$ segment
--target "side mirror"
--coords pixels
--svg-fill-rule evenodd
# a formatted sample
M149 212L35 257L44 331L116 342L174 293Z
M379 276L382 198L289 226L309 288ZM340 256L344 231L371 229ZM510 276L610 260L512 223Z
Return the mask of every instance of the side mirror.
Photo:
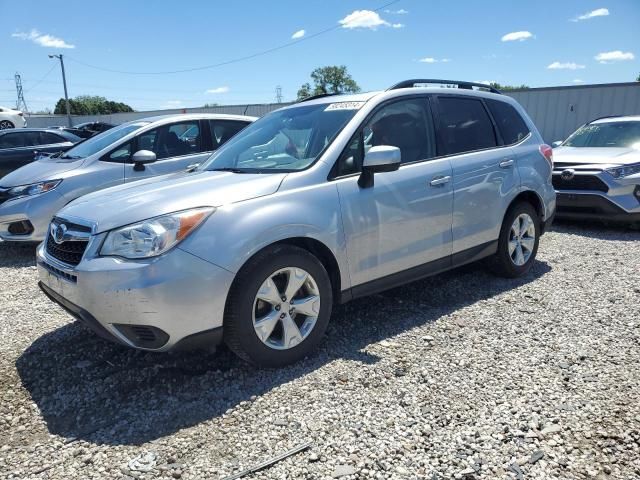
M144 171L146 164L154 163L157 159L156 154L149 150L140 150L133 154L132 159L133 164L134 162L134 171Z
M562 145L563 141L554 141L552 144L552 148L554 148L558 147Z
M362 168L362 172L358 180L358 185L362 188L371 188L374 184L374 174L378 173L395 171L399 169L401 161L401 151L398 147L382 145L372 147L365 155Z

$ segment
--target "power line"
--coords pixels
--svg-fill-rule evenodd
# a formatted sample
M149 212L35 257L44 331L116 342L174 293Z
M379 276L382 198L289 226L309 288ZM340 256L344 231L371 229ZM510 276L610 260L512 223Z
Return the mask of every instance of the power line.
M29 88L24 92L26 93L30 92L32 90L43 82L54 69L57 66L54 64L41 79L36 82L33 86L29 86Z
M105 68L87 63L68 55L66 57L74 62L86 67L107 72L129 75L162 75L192 72L216 68L245 61L275 52L314 38L333 31L342 28L342 25L338 24L315 33L293 41L248 55L214 64L184 69L165 71L153 71L149 72L120 70ZM385 9L401 1L402 0L393 0L373 10L375 12Z

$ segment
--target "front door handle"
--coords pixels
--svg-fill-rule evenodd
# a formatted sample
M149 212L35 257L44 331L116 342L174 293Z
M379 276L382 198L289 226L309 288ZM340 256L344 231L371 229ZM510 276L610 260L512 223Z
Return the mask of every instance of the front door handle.
M499 166L502 168L509 168L513 166L514 164L514 160L510 159L511 160L506 160L499 163Z
M446 184L451 180L451 176L438 176L434 178L430 181L430 185L435 187L437 186L441 186Z

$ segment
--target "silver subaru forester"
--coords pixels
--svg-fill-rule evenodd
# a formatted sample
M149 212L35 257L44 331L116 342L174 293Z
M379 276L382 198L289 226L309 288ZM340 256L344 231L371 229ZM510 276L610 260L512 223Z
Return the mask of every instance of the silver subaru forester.
M499 274L514 278L527 273L535 260L539 239L552 220L555 208L555 194L551 183L552 155L524 110L515 101L484 85L440 80L408 80L381 92L313 98L273 112L243 130L193 172L152 179L88 194L58 212L36 254L41 288L47 295L102 336L131 347L155 351L199 345L213 345L224 340L236 354L258 366L282 366L304 357L321 341L334 305L481 259ZM446 84L454 88L434 88L433 83Z

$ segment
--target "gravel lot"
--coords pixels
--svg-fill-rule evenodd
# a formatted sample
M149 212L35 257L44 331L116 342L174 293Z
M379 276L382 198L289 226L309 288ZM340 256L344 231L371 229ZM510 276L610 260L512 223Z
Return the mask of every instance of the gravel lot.
M223 478L309 441L313 447L249 478L417 478L640 479L640 233L611 228L561 224L543 238L536 266L526 278L510 281L493 277L475 265L337 308L321 352L300 364L277 371L255 371L224 350L163 355L130 351L99 339L50 302L37 290L33 248L0 246L0 478Z

